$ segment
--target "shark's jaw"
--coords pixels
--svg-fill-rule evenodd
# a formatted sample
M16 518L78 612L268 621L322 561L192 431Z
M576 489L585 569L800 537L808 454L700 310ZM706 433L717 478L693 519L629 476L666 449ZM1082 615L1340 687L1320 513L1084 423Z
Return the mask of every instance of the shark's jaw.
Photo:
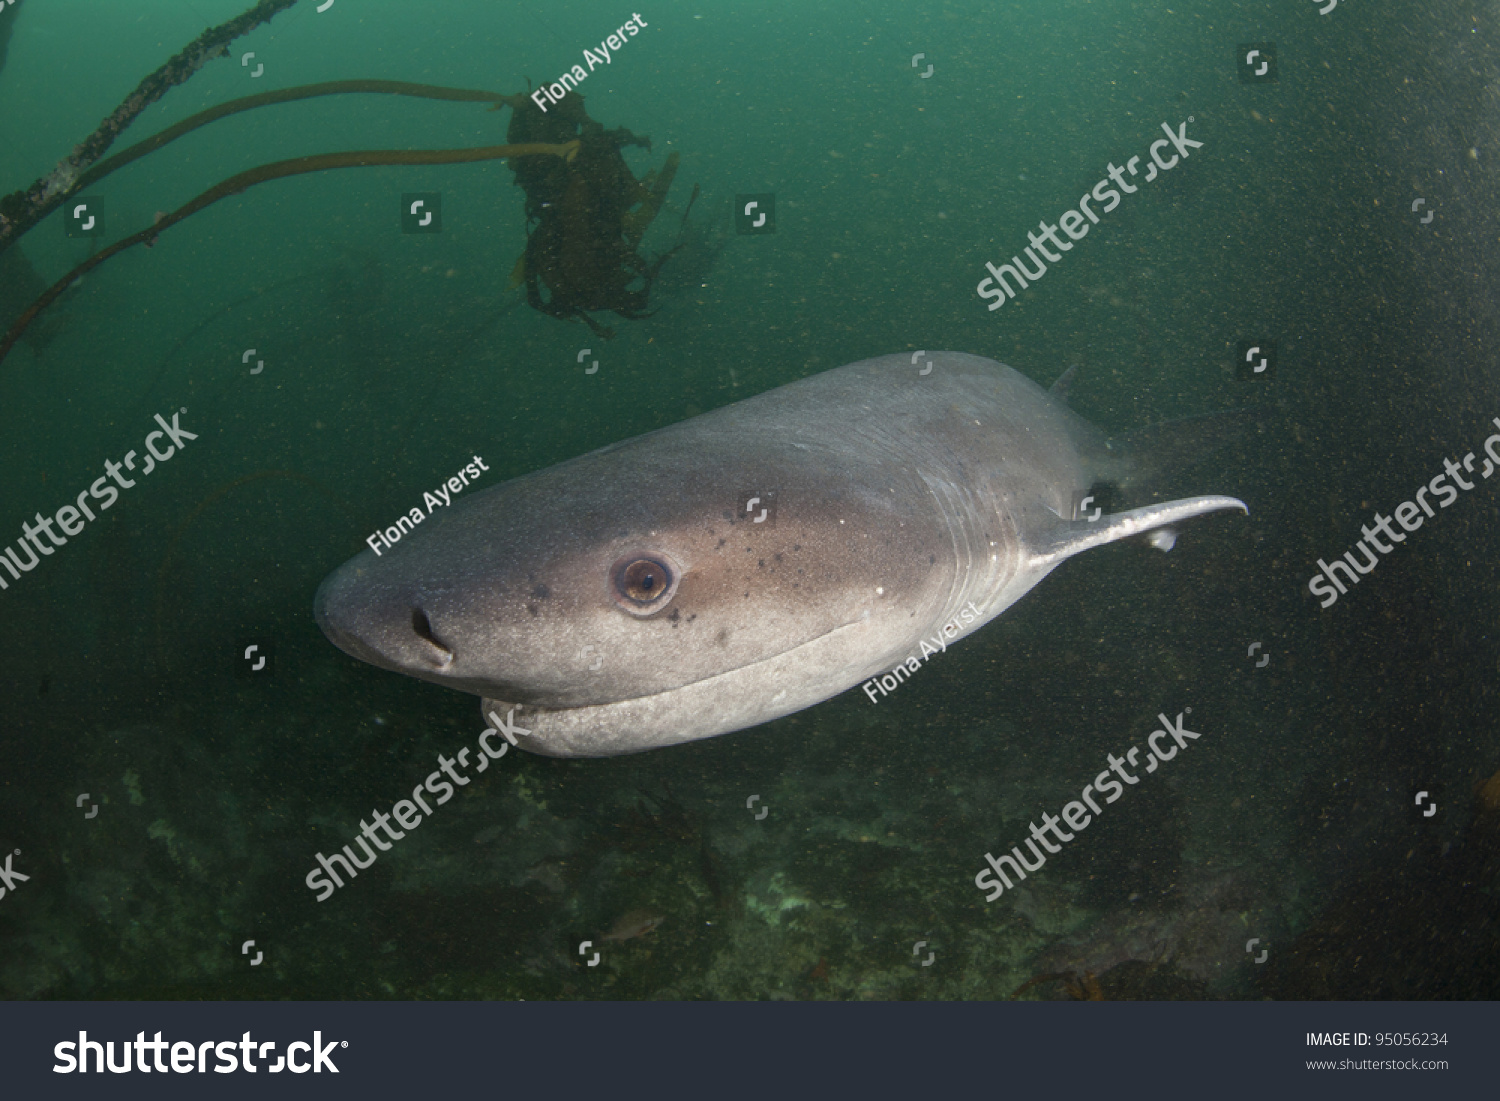
M873 658L865 652L876 639L869 614L774 656L654 694L595 705L551 709L485 697L481 711L492 725L515 710L514 724L528 731L516 742L519 748L548 757L607 757L665 747L759 725L812 706L851 687L889 662L885 654Z

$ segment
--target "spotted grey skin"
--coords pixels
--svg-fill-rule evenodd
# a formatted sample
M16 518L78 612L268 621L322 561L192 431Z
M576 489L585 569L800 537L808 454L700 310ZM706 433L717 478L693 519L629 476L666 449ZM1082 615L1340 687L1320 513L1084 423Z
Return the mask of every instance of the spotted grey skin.
M482 709L529 731L519 747L551 756L609 756L665 746L751 727L817 704L905 660L971 602L980 614L958 632L961 638L1000 614L1070 555L1213 511L1246 507L1232 497L1198 497L1085 520L1072 518L1094 483L1124 475L1116 452L1063 402L1006 365L964 353L883 356L851 364L496 486L435 513L379 558L368 549L333 572L317 591L316 616L327 637L346 652L372 664L485 697Z

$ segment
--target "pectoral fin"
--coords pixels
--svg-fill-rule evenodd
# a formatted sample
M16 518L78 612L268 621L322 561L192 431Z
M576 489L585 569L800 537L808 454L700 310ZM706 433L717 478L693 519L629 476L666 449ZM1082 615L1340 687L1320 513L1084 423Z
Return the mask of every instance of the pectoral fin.
M1225 496L1202 496L1174 501L1103 516L1092 522L1084 520L1068 521L1058 518L1044 530L1028 534L1026 540L1034 565L1048 568L1083 551L1128 538L1145 535L1195 517L1227 509L1238 509L1248 514L1248 507L1237 499ZM1169 550L1175 537L1175 530L1170 537L1151 541L1160 549Z

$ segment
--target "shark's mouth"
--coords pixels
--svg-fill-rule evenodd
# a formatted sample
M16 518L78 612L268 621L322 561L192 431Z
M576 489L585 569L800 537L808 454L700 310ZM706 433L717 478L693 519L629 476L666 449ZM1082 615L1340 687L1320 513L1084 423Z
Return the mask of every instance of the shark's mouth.
M548 702L556 693L474 676L467 678L429 674L422 670L403 668L396 671L487 698L508 700L512 706L527 708L528 713L562 713L650 700L729 678L780 660L807 647L817 645L825 639L861 622L856 619L769 655L755 658L741 665L718 671L702 678L634 696L625 696L594 703L564 704Z
M543 755L561 757L614 756L713 736L772 720L813 705L853 686L884 658L858 660L838 655L844 634L868 622L866 615L770 656L659 692L600 704L553 708L484 697L481 709L491 724L515 711L514 726L527 730L518 747Z

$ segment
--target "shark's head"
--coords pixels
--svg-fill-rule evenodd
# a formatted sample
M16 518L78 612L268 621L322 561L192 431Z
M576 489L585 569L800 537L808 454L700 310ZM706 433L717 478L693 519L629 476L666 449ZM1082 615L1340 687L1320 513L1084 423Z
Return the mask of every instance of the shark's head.
M946 594L953 567L930 526L907 523L898 503L912 493L869 493L839 475L839 457L804 454L781 466L751 439L740 449L728 425L715 432L710 415L494 487L435 511L389 549L363 552L329 575L316 594L316 618L328 638L349 654L378 666L485 697L533 733L521 747L555 755L607 755L664 745L749 726L818 702L888 664L897 638ZM904 491L911 473L893 469L887 488Z

